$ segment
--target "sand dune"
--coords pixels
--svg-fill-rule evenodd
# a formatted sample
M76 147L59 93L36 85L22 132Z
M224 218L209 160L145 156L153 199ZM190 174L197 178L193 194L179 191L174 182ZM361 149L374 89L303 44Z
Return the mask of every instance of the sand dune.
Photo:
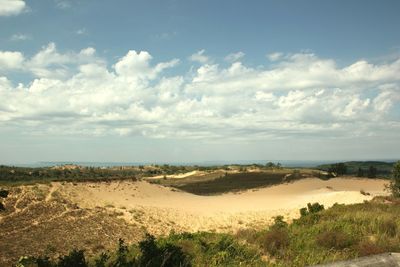
M153 184L144 181L132 182L93 183L66 184L54 183L53 186L57 187L79 205L88 208L93 208L97 206L103 206L120 211L121 216L131 223L146 226L151 233L158 234L165 234L172 230L177 231L196 231L200 230L217 231L234 231L240 228L252 226L262 227L270 223L273 216L282 215L289 220L299 216L298 210L309 202L319 202L327 207L337 203L349 204L362 202L370 199L374 196L385 194L384 186L387 181L378 179L336 178L326 181L315 178L308 178L291 183L283 184L255 190L212 196L200 196ZM371 194L369 196L361 194L360 189Z

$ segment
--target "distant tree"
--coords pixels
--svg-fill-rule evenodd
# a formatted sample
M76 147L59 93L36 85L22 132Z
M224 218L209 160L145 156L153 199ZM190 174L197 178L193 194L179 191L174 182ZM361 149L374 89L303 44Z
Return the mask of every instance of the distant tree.
M357 173L357 177L364 177L364 172L362 168L360 167L359 166Z
M391 192L394 197L400 197L400 161L399 161L394 165L392 173L392 178L390 183L389 188Z
M266 165L267 168L271 168L275 167L275 164L272 162L268 162Z
M346 174L347 172L347 166L343 163L337 163L332 165L328 168L328 172L336 174L337 176L341 176Z
M377 170L374 166L370 166L368 170L367 176L369 177L367 178L375 178L377 174Z

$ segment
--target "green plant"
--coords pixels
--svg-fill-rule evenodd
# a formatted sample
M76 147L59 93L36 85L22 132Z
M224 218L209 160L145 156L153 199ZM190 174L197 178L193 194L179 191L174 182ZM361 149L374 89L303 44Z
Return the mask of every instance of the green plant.
M179 266L190 266L187 256L182 252L181 248L174 245L168 242L160 246L157 245L155 237L149 234L146 234L146 238L139 243L139 247L142 254L140 258L140 262L141 266L147 266L151 267L162 266L168 267Z
M95 259L95 267L104 267L106 266L106 262L110 259L110 257L107 253L103 252Z
M69 255L63 256L65 257L60 257L57 265L55 266L60 267L72 267L70 266L79 267L87 267L88 265L88 263L86 261L83 250L72 250Z
M274 223L271 227L271 228L275 228L279 229L284 228L288 226L288 223L283 220L284 218L283 216L279 215L275 217L274 218Z
M312 204L310 203L307 204L307 207L303 208L300 209L300 213L302 217L310 214L317 213L323 210L324 210L324 206L317 202Z
M394 166L392 172L392 177L391 181L389 185L389 189L393 196L396 197L400 197L400 161L398 161Z

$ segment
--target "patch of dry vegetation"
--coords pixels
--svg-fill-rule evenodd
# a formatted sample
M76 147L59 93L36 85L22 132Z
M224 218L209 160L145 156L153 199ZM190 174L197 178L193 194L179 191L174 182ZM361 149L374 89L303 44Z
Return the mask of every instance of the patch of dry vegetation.
M50 192L50 187L42 185L17 188L10 188L10 194L5 200L5 211L0 214L0 266L10 266L16 262L21 255L50 255L54 258L66 254L74 248L83 249L89 256L107 249L113 249L118 239L122 237L130 242L136 242L143 237L144 231L140 228L128 224L117 216L113 211L108 211L102 208L90 209L83 209L62 196L58 191L54 191L47 202L46 198Z

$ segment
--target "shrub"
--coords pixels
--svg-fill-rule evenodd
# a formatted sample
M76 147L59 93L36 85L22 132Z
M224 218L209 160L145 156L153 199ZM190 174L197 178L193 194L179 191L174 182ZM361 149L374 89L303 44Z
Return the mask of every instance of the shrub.
M308 203L307 206L309 213L316 213L320 211L324 210L324 206L320 204L317 202L312 204Z
M324 206L317 202L312 204L310 203L307 204L307 207L301 208L300 211L301 217L302 217L306 216L310 214L314 214L319 212L323 210L324 210Z
M400 161L399 161L394 165L392 173L392 178L389 187L390 192L391 192L394 197L400 197Z
M391 237L394 237L397 233L397 225L395 221L393 220L388 219L380 222L379 227L380 231Z
M362 240L364 241L360 241L356 248L357 251L359 256L366 256L370 255L379 254L385 252L384 248L383 248L372 242L367 240Z
M0 197L3 198L7 198L9 194L9 191L2 189L0 189Z
M138 244L142 254L140 260L141 266L155 266L163 266L167 267L171 266L190 266L189 257L182 252L181 248L169 243L164 244L164 245L159 247L156 242L155 237L149 234L146 234L146 238Z
M239 229L236 233L236 237L240 239L243 239L250 243L256 243L258 237L257 235L257 231L254 229L246 228L248 229Z
M59 263L58 261L57 267L72 267L70 266L79 267L87 267L88 265L85 259L84 252L83 250L76 251L75 249L71 251L70 254L59 258Z
M100 254L95 260L95 267L105 267L106 265L106 263L110 257L107 253L104 252Z
M260 241L262 246L270 255L274 256L282 249L288 246L289 244L289 237L288 233L286 229L280 229L274 228L266 233L264 236L262 236Z
M129 266L129 263L127 259L128 248L125 244L123 239L119 239L116 262L115 260L114 266L122 267Z
M320 246L324 247L328 249L343 249L347 247L351 246L352 242L351 238L346 234L340 231L334 231L333 230L329 231L323 232L317 235L316 239L316 243Z
M283 219L284 217L280 215L279 215L275 217L274 218L274 223L271 227L271 228L275 228L279 229L284 228L288 226L287 221L286 223Z

